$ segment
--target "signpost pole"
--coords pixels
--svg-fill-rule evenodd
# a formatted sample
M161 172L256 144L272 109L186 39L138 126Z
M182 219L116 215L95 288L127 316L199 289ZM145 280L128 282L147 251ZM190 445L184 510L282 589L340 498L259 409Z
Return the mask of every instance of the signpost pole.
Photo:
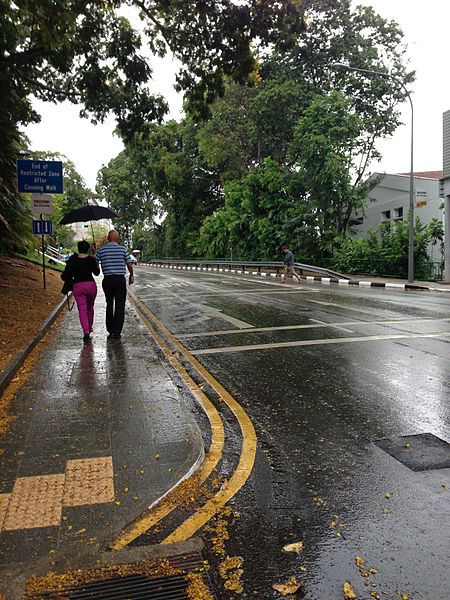
M43 283L44 291L46 288L46 275L45 256L45 248L44 239L44 235L43 233L41 237L42 239L42 251L43 271ZM43 219L43 215L41 213L40 217L41 221Z

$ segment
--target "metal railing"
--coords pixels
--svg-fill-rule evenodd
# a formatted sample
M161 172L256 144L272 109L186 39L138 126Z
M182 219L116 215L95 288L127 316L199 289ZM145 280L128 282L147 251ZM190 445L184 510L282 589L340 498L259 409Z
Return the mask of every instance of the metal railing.
M63 265L65 264L64 255L63 255L56 249L50 246L46 247L44 255L50 260L52 260L58 263ZM37 250L38 254L42 255L42 253L41 249Z
M244 273L246 272L259 274L263 272L273 272L279 275L283 272L284 266L283 262L260 261L237 261L215 260L160 260L154 259L147 264L158 266L176 267L178 266L207 268L210 267L218 270L226 268L227 271L238 270ZM296 262L294 265L295 269L302 275L317 275L334 279L351 280L351 277L339 273L329 269Z

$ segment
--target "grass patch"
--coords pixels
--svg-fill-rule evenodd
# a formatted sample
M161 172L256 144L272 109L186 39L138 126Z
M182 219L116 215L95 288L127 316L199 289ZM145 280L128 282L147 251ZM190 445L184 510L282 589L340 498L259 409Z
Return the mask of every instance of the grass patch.
M17 254L16 256L29 262L42 266L42 257L35 251L31 251L26 254ZM51 260L46 257L45 262L47 268L52 269L59 272L64 272L64 266Z

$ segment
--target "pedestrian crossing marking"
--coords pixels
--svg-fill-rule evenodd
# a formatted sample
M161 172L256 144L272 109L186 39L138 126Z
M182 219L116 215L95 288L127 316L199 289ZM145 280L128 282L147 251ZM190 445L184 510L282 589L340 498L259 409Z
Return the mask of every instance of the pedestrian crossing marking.
M450 321L450 317L444 318L426 318L422 319L406 318L402 318L383 321L384 320L372 321L364 321L360 320L356 321L330 322L319 322L312 324L288 325L281 326L253 327L244 333L254 333L299 330L306 329L329 328L343 328L343 326L367 325L372 326L382 326L394 324L407 323L445 322ZM179 333L176 337L185 339L201 337L229 335L239 333L243 333L242 329L229 329L227 330L215 330L191 333ZM315 321L313 318L309 320Z
M220 347L195 350L190 351L192 355L201 355L261 350L306 346L353 343L367 342L385 340L425 338L433 338L446 337L450 336L450 332L438 332L434 333L411 333L365 336L357 336L349 338L338 338L311 340L304 340L288 342L271 343L263 344L245 345L229 347Z

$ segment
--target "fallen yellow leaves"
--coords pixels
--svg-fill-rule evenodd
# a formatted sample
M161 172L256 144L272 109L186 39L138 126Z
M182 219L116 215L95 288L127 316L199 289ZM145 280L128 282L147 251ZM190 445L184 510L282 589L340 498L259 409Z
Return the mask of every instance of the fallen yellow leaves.
M186 593L189 600L214 600L205 583L201 574L199 573L190 573L184 578L188 581L188 585L186 589Z
M313 499L313 500L317 507L318 506L324 506L326 505L326 501L322 498L319 496L315 496Z
M343 587L344 599L347 600L356 600L357 597L356 592L354 588L350 582L346 581L345 580Z
M288 553L295 553L299 554L304 548L304 541L301 541L297 542L285 545L282 549L283 552Z
M273 589L279 593L284 596L292 596L296 595L302 598L304 590L304 586L297 581L295 577L291 577L286 583L282 584L272 584Z
M369 568L368 570L365 564L365 560L360 556L355 556L355 563L358 569L360 574L364 579L364 585L369 586L376 587L376 583L375 583L369 579L370 575L376 575L379 571L375 568ZM370 593L371 597L378 599L380 596L374 591Z
M220 563L218 568L220 577L224 580L224 588L237 594L241 594L243 591L243 584L241 580L243 570L241 567L243 562L243 558L238 556L232 557L227 556L225 560Z
M44 576L40 577L32 576L27 580L25 598L30 599L34 598L38 595L51 592L62 592L67 588L95 581L102 581L110 579L114 577L126 577L130 575L137 574L142 575L150 579L161 576L178 575L183 573L172 565L169 560L164 559L157 563L147 562L140 562L120 565L108 564L97 568L86 570L79 569L68 571L64 573L49 572Z
M235 518L237 515L233 512L232 507L226 506L218 513L212 524L205 526L205 531L212 533L210 540L211 540L213 552L218 556L226 556L225 543L229 538L229 534L227 528L228 525L227 518Z

